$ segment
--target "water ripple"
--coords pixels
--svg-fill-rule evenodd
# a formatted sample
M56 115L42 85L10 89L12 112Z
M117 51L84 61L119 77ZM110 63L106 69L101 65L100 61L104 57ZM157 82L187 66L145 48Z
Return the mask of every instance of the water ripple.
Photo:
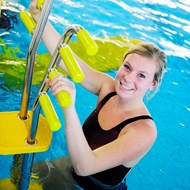
M160 44L164 46L166 50L165 50L167 53L167 55L173 55L183 58L185 57L190 58L190 49L187 48L179 45L177 45L171 41L168 41L163 38L161 38Z

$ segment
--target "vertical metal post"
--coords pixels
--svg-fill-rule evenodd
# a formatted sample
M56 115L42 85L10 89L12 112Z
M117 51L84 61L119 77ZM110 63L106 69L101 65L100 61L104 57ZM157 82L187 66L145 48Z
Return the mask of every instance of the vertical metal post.
M31 43L30 44L28 52L27 59L25 74L23 91L21 105L19 116L22 119L27 119L28 107L29 100L32 83L33 74L35 59L36 52L41 39L42 34L48 19L49 14L52 6L53 0L46 0L43 6L42 12L38 22L35 30L34 31Z
M46 24L48 19L53 2L53 0L46 0L43 6L42 12L33 35L33 36L29 49L27 57L27 61L25 75L23 91L22 98L21 106L19 116L22 119L27 119L28 110L28 106L30 94L32 83L33 74L35 59L35 55L39 44ZM24 154L23 157L22 161L21 174L19 184L19 190L28 190L29 185L30 183L30 179L33 162L34 157L34 153L29 153L31 154ZM35 139L37 127L38 122L36 122L36 126L34 126L35 130L33 130L32 137L30 133L30 136L33 138L29 140L32 142L35 142ZM38 121L39 113L38 115L37 119Z
M19 190L28 190L30 183L30 179L32 167L34 157L34 153L29 153L31 154L24 154L23 156L21 168L21 177L19 183Z

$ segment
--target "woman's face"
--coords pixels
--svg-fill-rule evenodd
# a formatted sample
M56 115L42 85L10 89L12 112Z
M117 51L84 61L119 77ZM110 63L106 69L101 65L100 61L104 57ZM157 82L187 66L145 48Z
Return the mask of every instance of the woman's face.
M153 81L156 70L156 63L153 59L145 57L135 53L133 53L128 55L122 64L117 73L115 81L115 85L117 94L121 97L124 98L142 99L146 92L149 90L153 89L156 84L157 83Z

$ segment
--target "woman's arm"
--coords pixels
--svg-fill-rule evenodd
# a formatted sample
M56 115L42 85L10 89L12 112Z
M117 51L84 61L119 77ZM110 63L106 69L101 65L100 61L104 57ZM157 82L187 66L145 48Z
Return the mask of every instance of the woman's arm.
M114 79L108 75L104 73L98 71L94 69L89 66L75 54L73 53L76 60L80 66L84 74L85 78L81 85L91 92L102 97L109 93L109 92L114 90ZM61 36L59 34L50 23L51 22L48 22L44 30L42 37L42 39L46 47L49 51L51 55L52 55L56 47ZM36 7L36 1L38 0L32 0L30 6L30 11L35 21L36 20L37 21L39 17L40 13L40 12ZM60 67L67 72L67 70L63 62L61 60Z
M81 125L74 107L69 107L64 109L65 119L65 129L68 149L71 160L74 168L77 174L82 176L86 176L90 175L112 168L120 165L124 165L127 167L133 167L148 151L152 146L156 138L156 128L146 123L141 124L139 120L135 125L131 126L124 130L117 139L99 148L92 151L89 146L86 140L82 130Z

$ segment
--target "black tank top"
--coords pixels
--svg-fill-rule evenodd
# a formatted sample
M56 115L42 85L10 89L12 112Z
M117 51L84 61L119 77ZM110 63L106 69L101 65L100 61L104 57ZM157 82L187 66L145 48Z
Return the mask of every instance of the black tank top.
M98 119L98 115L101 109L111 97L116 95L116 92L111 92L113 93L110 93L102 99L102 101L98 104L96 108L89 116L84 123L83 127L83 131L88 143L92 150L93 150L117 139L120 132L126 125L135 121L142 119L153 119L148 115L143 115L135 117L125 120L113 128L109 130L103 130L99 124ZM123 178L124 178L131 168L127 168L122 165L115 167L98 173L91 176L94 178L105 184L110 185L116 185L121 182Z

